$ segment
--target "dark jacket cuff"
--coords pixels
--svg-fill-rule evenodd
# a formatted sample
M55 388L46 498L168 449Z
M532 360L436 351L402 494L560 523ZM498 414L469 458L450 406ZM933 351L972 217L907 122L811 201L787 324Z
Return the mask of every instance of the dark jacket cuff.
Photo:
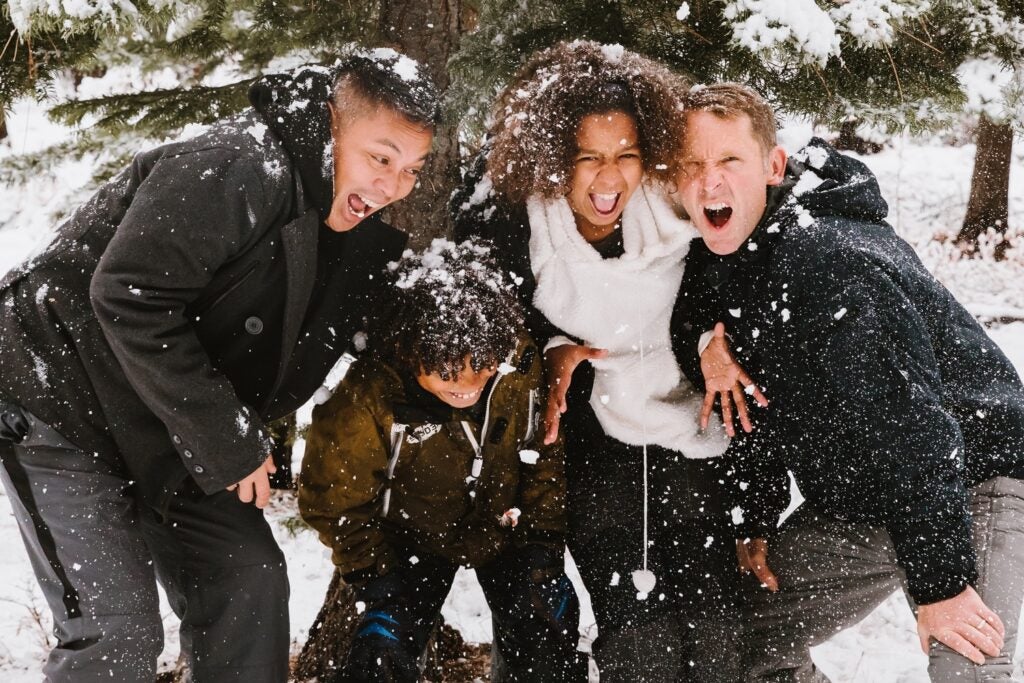
M976 557L971 541L971 516L965 512L958 515L946 514L922 520L890 523L886 526L895 546L898 562L905 572L908 580L908 591L917 605L934 603L956 596L968 586L977 583Z

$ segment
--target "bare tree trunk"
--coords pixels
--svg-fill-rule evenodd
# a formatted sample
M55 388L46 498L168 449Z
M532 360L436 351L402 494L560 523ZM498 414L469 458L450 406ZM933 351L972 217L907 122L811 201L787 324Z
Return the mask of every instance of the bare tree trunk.
M464 21L462 0L383 0L381 7L380 25L382 35L398 50L426 64L440 89L446 91L449 84L447 62L458 48ZM389 209L388 217L394 225L410 233L413 248L424 246L433 238L450 234L449 199L460 177L458 169L459 159L457 133L454 121L446 120L436 132L432 155L420 176L419 187L406 199Z
M341 579L340 575L336 570L327 591L325 600L309 632L309 636L298 658L294 673L295 679L301 681L317 677L322 681L331 681L331 675L339 669L345 661L358 620L353 590Z
M0 140L6 139L8 135L6 120L3 109L0 107Z
M983 114L979 122L977 145L969 202L963 225L956 239L972 252L977 252L979 236L991 228L1005 236L1008 225L1008 193L1010 164L1012 155L1013 133L1010 123L995 123ZM1004 239L996 246L996 258L1002 260L1008 245Z

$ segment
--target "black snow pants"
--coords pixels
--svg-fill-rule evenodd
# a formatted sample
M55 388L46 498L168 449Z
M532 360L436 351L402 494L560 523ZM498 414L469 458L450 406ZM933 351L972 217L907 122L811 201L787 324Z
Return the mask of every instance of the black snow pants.
M585 655L577 651L579 611L578 598L564 571L550 579L544 600L539 594L524 555L518 548L510 547L488 564L474 570L492 613L493 636L492 681L503 683L587 683L587 663ZM392 573L356 590L363 610L345 666L330 683L415 683L420 679L416 662L423 652L459 566L437 556L400 551L405 558Z
M562 420L567 462L569 527L568 546L590 596L599 634L592 648L602 683L732 682L740 680L738 587L739 580L731 518L723 506L719 481L727 477L720 459L690 460L678 452L655 446L648 446L648 567L658 579L653 591L642 599L633 583L632 572L643 567L643 448L631 446L605 435L587 401L570 395L570 408ZM587 388L585 380L573 392Z
M233 492L204 495L189 478L161 515L138 499L118 454L85 452L48 425L14 405L7 406L5 423L24 428L15 441L0 438L0 473L38 580L53 615L57 643L44 667L45 681L72 682L103 679L123 683L152 683L164 640L156 583L159 579L181 623L180 640L195 683L236 681L282 683L288 678L289 629L287 609L289 590L284 558L260 509L240 503Z

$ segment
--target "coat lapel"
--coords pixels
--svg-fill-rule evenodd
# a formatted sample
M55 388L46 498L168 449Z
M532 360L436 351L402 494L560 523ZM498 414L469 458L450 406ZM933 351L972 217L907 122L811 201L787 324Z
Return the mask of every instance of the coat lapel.
M316 276L318 232L320 225L319 216L315 206L284 226L281 231L286 265L286 287L281 352L274 388L267 396L267 402L271 401L276 394L284 377L305 317Z

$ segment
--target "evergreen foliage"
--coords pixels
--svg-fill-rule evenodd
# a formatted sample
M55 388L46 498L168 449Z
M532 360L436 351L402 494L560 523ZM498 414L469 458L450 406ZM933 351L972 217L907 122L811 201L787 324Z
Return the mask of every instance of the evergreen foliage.
M801 114L835 125L851 116L892 130L936 128L948 125L968 101L957 68L979 57L1013 69L1024 63L1024 2L1017 0L582 0L454 0L451 5L476 16L474 30L461 35L449 67L451 120L460 121L471 152L480 139L494 96L530 53L563 39L589 39L622 46L666 63L698 82L725 79L747 82L763 92L783 112ZM394 38L388 19L413 0L84 0L65 4L41 0L6 0L0 19L5 44L0 53L0 109L25 96L54 101L59 84L120 67L135 75L126 91L60 102L51 112L58 121L85 127L79 141L5 163L0 179L6 183L73 155L105 150L102 173L119 166L132 151L160 140L190 124L207 123L244 107L247 85L261 72L308 62L333 62L349 44L380 45ZM1006 120L1022 120L1022 80L1018 75L1002 88ZM167 68L176 73L175 87L155 87ZM451 183L455 173L432 173L429 182Z

